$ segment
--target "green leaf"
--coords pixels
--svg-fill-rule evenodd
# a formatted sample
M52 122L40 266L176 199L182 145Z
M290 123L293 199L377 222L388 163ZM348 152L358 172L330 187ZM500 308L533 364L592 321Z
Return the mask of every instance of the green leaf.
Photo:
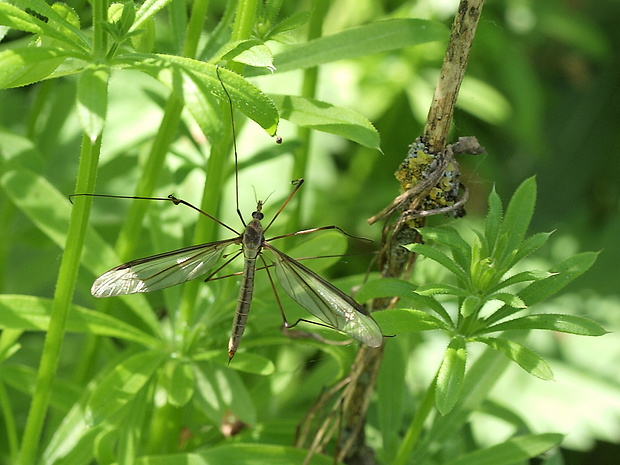
M153 18L156 13L162 9L169 3L173 0L145 0L141 5L139 9L135 15L135 20L133 24L129 30L130 33L136 30L141 26L143 22Z
M45 22L6 2L2 2L0 5L0 25L6 26L15 29L36 34L41 34L46 26Z
M309 128L341 136L364 146L380 150L380 136L372 124L364 117L353 110L334 106L328 103L309 98L287 95L269 94L280 111L281 117L301 127Z
M553 266L549 271L553 273L557 273L545 279L535 281L519 292L519 295L528 307L536 303L546 299L555 294L590 268L596 260L598 253L592 252L585 252L573 256Z
M0 88L10 88L23 86L37 82L42 80L48 76L69 56L67 53L51 48L38 47L36 48L27 48L7 50L0 52Z
M388 336L424 331L440 329L445 330L446 326L441 320L420 310L408 309L389 309L387 310L376 311L371 314L380 326L383 333Z
M62 195L44 178L26 169L19 168L5 173L0 178L0 183L13 203L46 235L56 244L60 247L65 247L67 227L70 217L70 204L67 197ZM92 272L95 276L106 270L118 264L119 260L112 248L95 233L92 229L88 228L85 240L82 261L83 266ZM162 331L159 322L151 310L144 295L132 295L120 297L127 306L131 308L140 319L145 322L154 334L158 334Z
M549 366L539 355L522 345L512 341L502 338L489 338L477 337L472 339L474 340L483 343L507 356L511 360L515 362L530 374L544 380L553 380L553 374Z
M586 336L600 336L608 333L602 326L595 322L586 318L577 316L562 314L539 314L535 315L529 315L517 318L488 327L483 331L486 333L498 331L517 330L530 330L534 329L558 331L561 332Z
M255 353L244 351L237 353L233 361L229 363L227 351L222 350L201 351L192 356L192 360L197 361L211 361L223 367L229 367L235 370L263 376L271 375L275 371L275 367L272 361L265 357Z
M456 337L451 340L446 351L437 375L436 398L436 404L437 408L442 415L449 413L458 400L463 382L465 371L467 355L466 343L464 339L460 337Z
M64 5L55 5L51 6L42 0L12 0L14 4L21 6L22 10L16 7L5 2L0 3L0 23L11 27L40 35L45 46L52 45L58 46L61 44L69 50L85 52L89 49L89 42L79 28L74 24L76 16L72 9ZM40 16L45 17L48 21L43 21L27 13L23 10L36 11ZM51 42L47 39L53 39L57 42Z
M96 312L74 305L69 313L66 329L71 332L102 335L135 342L149 348L160 346L159 340L130 325L111 316ZM0 329L18 329L28 331L47 331L50 320L52 300L33 296L15 295L0 295Z
M310 19L311 15L310 11L299 11L284 19L278 23L269 31L268 35L268 39L276 40L271 36L293 30L307 23Z
M384 278L365 282L355 294L355 298L358 302L363 303L373 299L388 297L410 298L416 291L418 287L413 284L403 280L395 278Z
M256 67L262 67L271 70L275 70L273 63L273 57L269 48L263 44L258 44L240 53L233 58L233 61Z
M421 286L417 289L417 293L421 295L449 295L463 297L465 297L470 294L465 290L459 287L447 284L439 283L432 283L425 285Z
M495 292L506 287L516 284L524 282L545 279L553 275L554 274L546 271L531 270L518 273L502 281L496 286L489 291L491 292Z
M385 345L376 385L376 408L379 419L378 429L382 438L382 459L384 463L393 463L393 458L402 437L401 430L406 410L405 406L408 398L409 389L406 377L410 346L407 340L402 338L393 338ZM385 313L392 311L388 309Z
M256 407L248 390L237 371L211 364L196 364L195 376L196 380L196 394L193 400L196 404L214 424L220 424L223 418L233 412L242 422L256 425L257 419Z
M487 298L490 300L498 300L503 302L510 307L522 309L527 307L521 299L517 295L509 293L494 293Z
M554 433L543 433L514 437L507 440L502 443L487 448L479 449L461 456L455 460L445 462L444 465L511 465L516 463L525 462L529 459L536 457L559 445L563 439L563 435Z
M108 91L108 82L110 77L109 70L102 68L87 68L80 74L77 89L77 105L78 113L83 130L93 143L101 134L103 130L106 118Z
M469 317L471 315L478 312L481 307L481 300L478 296L470 295L463 300L460 310L460 314L465 318Z
M162 374L162 384L166 391L169 403L174 406L181 407L187 404L194 394L195 384L195 379L192 364L178 360L172 359L167 362L165 369Z
M505 234L508 238L503 251L502 249L502 260L513 251L518 249L523 241L533 215L536 199L536 181L533 176L524 181L517 189L513 195L507 208L501 228L500 235Z
M363 303L375 298L392 297L398 297L409 300L421 307L430 309L439 315L447 324L451 324L450 316L440 303L434 298L416 293L416 286L406 281L394 278L383 278L374 281L370 281L364 284L355 295L356 300Z
M287 48L284 52L275 57L274 62L278 72L282 72L296 69L312 67L322 64L344 59L349 59L383 52L391 50L400 50L408 46L448 39L448 30L441 24L424 20L400 18L374 22L370 24L350 29L328 36L322 37L300 45Z
M202 105L208 105L212 95L227 103L229 95L234 106L265 129L270 135L274 135L278 124L279 116L276 106L270 98L247 80L229 70L211 64L196 60L177 56L160 54L155 58L151 55L128 54L118 58L117 63L141 70L155 77L179 96L183 100L198 123L206 134L212 134L213 130L206 126L206 122L199 118L205 111ZM222 82L226 88L225 93Z
M291 446L270 445L255 443L230 443L222 446L212 447L200 452L151 456L142 457L135 461L135 465L207 465L224 464L247 465L300 465L307 457L309 451ZM309 465L334 465L333 457L315 453L307 463Z
M418 228L418 229L425 239L435 241L445 245L450 248L454 260L458 263L461 268L466 269L470 267L472 249L470 245L466 242L458 231L452 227L444 227L436 228L428 227Z
M412 252L417 253L435 261L449 270L460 280L464 283L468 282L468 277L466 273L457 263L444 253L435 248L426 244L414 243L403 246Z
M152 19L147 19L141 27L137 28L133 27L131 29L136 32L131 32L130 39L132 45L137 52L144 53L151 53L154 49L156 37L156 30L155 21Z
M546 243L548 239L551 235L551 233L538 233L531 236L524 241L519 247L516 255L514 256L513 263L516 263L528 255L533 252Z
M113 368L96 386L89 400L87 415L94 426L111 417L111 416L130 402L134 397L152 378L156 370L160 368L166 357L164 353L156 351L146 351L129 356Z

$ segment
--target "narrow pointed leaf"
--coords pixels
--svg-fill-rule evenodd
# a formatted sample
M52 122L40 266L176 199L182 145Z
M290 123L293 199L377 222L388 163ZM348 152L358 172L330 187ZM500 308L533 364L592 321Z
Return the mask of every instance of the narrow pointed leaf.
M259 354L248 351L242 351L237 353L233 362L229 364L228 356L218 349L209 351L198 352L192 356L192 360L197 361L201 361L208 360L218 364L224 367L229 367L235 370L258 375L266 376L270 375L275 371L275 367L273 361Z
M50 48L39 47L35 48L29 48L0 51L0 88L10 88L23 86L43 80L53 72L68 56L66 53Z
M511 438L499 444L487 448L479 449L473 452L463 455L456 460L448 461L443 465L511 465L517 463L527 463L528 459L532 459L546 452L555 447L559 446L564 436L556 433L545 433L520 436Z
M425 295L449 295L465 297L469 294L467 291L459 287L447 284L439 283L434 283L426 285L420 286L417 291L418 294Z
M149 348L153 348L159 346L159 340L130 325L111 316L89 310L79 306L72 306L67 322L67 331L71 332L102 335L135 342ZM26 331L47 331L50 324L52 300L33 296L15 295L0 295L0 329L18 329Z
M589 319L577 316L562 314L538 314L536 315L529 315L517 318L488 327L484 332L486 333L498 331L517 330L530 330L534 329L558 331L561 332L586 336L599 336L609 333L601 325Z
M467 276L464 270L457 265L453 260L444 253L433 247L426 244L415 243L406 245L405 248L413 252L417 253L435 261L440 264L453 273L463 282L467 282Z
M195 384L195 377L191 364L177 360L170 360L163 375L164 381L162 384L166 390L170 404L177 407L181 407L187 404L194 394Z
M440 303L434 298L416 292L417 286L406 281L394 278L383 278L365 283L355 295L356 299L360 302L366 302L372 299L388 297L398 297L412 301L420 308L427 308L433 311L443 319L446 324L451 322L450 316Z
M460 313L465 319L474 313L479 311L481 307L481 300L478 296L470 295L464 299L460 308Z
M572 256L552 267L549 271L556 274L545 279L536 281L531 284L518 293L527 306L531 306L536 303L546 299L555 294L590 268L596 260L598 254L593 252L586 252Z
M510 251L517 250L524 239L526 233L533 215L536 198L536 182L534 176L523 182L517 189L513 195L507 208L501 228L501 233L507 234L509 238L505 248L504 253L509 253Z
M131 32L136 30L146 21L153 18L154 15L168 4L172 0L145 0L140 6L138 10L135 15L135 20L129 30Z
M118 62L141 70L155 77L188 103L205 101L188 95L193 92L200 92L206 95L211 93L223 101L227 101L227 96L222 85L222 81L235 107L262 127L271 135L276 133L279 117L278 111L272 100L255 86L244 78L224 68L218 68L212 64L188 58L171 55L159 54L154 59L152 55L127 55L117 58ZM188 106L194 117L203 111L199 108ZM194 85L189 85L184 77L188 77Z
M269 94L279 109L281 117L299 126L338 135L370 148L380 150L380 135L376 129L369 120L354 110L335 106L328 103L305 97L290 95Z
M400 50L408 46L445 39L448 37L448 30L441 24L424 20L400 18L382 21L377 21L370 24L346 30L329 36L325 36L294 47L290 47L275 57L274 63L278 72L311 67L338 60L354 58L392 50Z
M537 354L524 346L513 341L501 338L481 338L479 337L474 340L481 342L502 353L510 359L517 363L519 366L532 375L544 380L553 380L553 374L548 364Z
M518 273L512 276L501 282L490 291L495 292L506 287L516 284L525 282L546 279L554 274L547 271L530 270Z
M95 388L89 401L87 415L95 426L110 417L134 398L137 392L141 390L152 378L155 372L162 364L166 356L163 352L149 351L147 352L140 352L125 359L111 370L107 375Z
M551 233L543 233L545 232L535 234L526 239L519 247L518 251L514 258L514 263L518 262L523 258L533 252L546 243L551 235Z
M523 301L517 295L509 293L496 293L489 296L489 300L498 300L503 302L511 307L516 308L527 308Z
M484 235L491 250L495 248L496 241L500 230L503 217L503 210L501 200L494 187L488 197L488 211L485 224L485 231Z
M110 75L108 70L102 68L100 69L89 68L80 73L77 90L77 108L83 130L93 143L102 132L105 122L107 109L108 83Z
M447 329L446 325L439 319L420 310L408 309L391 309L373 312L373 317L380 325L385 334L388 336L424 331L435 330L439 329L443 331Z
M60 14L58 10L62 13L66 13L67 10L65 6L52 6L41 0L14 0L12 3L22 6L22 10L5 2L0 2L0 24L4 25L28 32L39 34L44 42L51 38L64 46L62 48L85 51L88 47L88 41L78 27L77 27ZM26 9L35 11L43 17L47 18L47 22L35 17L25 12Z
M463 383L465 371L467 355L467 351L465 342L463 338L458 337L451 340L445 354L437 376L436 397L436 404L438 411L444 415L450 412L458 400Z
M437 228L426 227L418 229L426 240L436 241L449 247L453 258L461 268L466 269L468 268L471 261L471 246L465 241L460 233L454 227L445 227Z
M395 297L408 298L415 293L418 287L413 284L403 280L395 278L383 278L370 281L362 285L355 295L356 299L360 302L366 302L372 299L387 297Z

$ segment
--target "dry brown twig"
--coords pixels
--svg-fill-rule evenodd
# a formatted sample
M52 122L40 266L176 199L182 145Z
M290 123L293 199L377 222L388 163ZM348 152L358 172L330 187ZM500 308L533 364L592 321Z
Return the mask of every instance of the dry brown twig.
M411 271L416 257L402 246L423 240L417 230L429 215L448 214L458 217L464 214L463 205L467 199L468 191L459 181L458 164L454 158L455 154L465 153L478 154L484 150L474 138L462 138L455 144L447 145L447 137L452 121L455 104L467 64L484 0L461 0L451 30L451 34L432 102L422 135L412 144L406 157L395 174L402 191L388 206L368 220L371 225L385 218L379 262L382 277L407 277ZM358 465L371 465L376 463L374 453L365 443L364 428L366 413L374 387L382 358L383 347L374 349L361 345L348 377L335 388L324 392L299 428L303 433L295 445L309 448L308 458L315 453L321 452L336 432L338 408L342 407L344 415L341 441L335 460ZM316 432L312 441L308 444L309 432L318 410L329 404L333 406ZM379 309L389 308L396 304L396 299L382 299L372 303L372 308ZM392 216L397 213L398 217L391 222Z

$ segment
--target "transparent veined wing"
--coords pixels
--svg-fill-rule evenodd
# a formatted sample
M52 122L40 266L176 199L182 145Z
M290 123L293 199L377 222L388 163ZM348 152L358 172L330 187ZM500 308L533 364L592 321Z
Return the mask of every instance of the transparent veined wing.
M294 300L324 323L372 347L377 347L381 345L383 338L382 332L377 324L356 301L303 265L270 245L265 243L264 248L272 253L275 259L275 265L276 275L280 284L287 294Z
M199 277L207 273L221 256L225 248L230 245L239 242L237 238L197 245L131 261L111 269L96 279L91 288L91 295L99 298L146 292L167 288Z

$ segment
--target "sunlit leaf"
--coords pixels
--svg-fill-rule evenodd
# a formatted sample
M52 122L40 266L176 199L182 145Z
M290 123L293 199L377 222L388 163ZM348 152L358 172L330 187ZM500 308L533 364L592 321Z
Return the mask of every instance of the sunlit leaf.
M467 351L466 344L463 338L457 337L451 340L444 354L443 360L438 372L436 390L436 404L438 411L445 415L452 409L458 400L463 383L467 357Z
M477 337L475 340L483 343L502 353L515 362L530 374L544 380L553 380L553 374L548 364L538 355L529 349L522 345L510 340L502 338L485 338Z

